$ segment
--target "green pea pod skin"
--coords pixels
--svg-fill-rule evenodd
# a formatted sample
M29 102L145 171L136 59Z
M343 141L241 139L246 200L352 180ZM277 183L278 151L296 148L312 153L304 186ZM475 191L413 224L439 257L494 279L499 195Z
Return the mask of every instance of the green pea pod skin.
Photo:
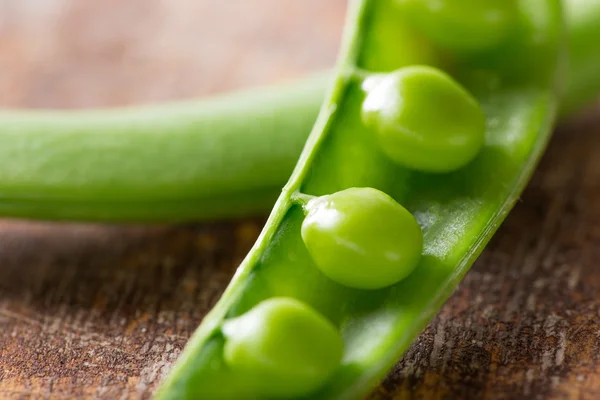
M557 115L558 98L557 81L562 61L560 2L555 0L519 0L522 32L494 66L471 55L463 57L443 52L422 50L429 43L408 28L391 0L351 1L344 46L338 67L338 73L291 179L285 187L263 231L216 306L205 318L157 394L158 399L232 399L265 398L251 390L244 377L236 374L223 360L224 337L220 329L224 321L243 315L265 299L281 296L301 300L326 317L340 330L344 343L344 354L337 370L319 390L306 397L312 399L358 399L371 391L406 350L451 294L517 200L545 148ZM482 106L487 118L485 145L473 163L455 172L442 174L421 173L399 166L382 154L371 132L361 123L360 108L365 96L362 86L364 75L387 72L413 64L427 64L443 69L466 87ZM413 273L397 284L378 290L353 289L336 283L319 272L301 238L301 226L305 217L299 199L306 195L323 196L352 187L371 187L386 193L413 214L423 230L423 254Z
M600 0L565 0L564 5L566 16L568 32L569 60L568 72L564 91L564 95L561 101L561 117L565 118L583 107L600 94L600 51L597 51L600 38Z
M321 73L293 84L220 96L211 99L118 110L76 111L0 111L0 215L35 219L100 221L171 222L235 217L267 213L274 203L296 162L316 117L330 77L328 73ZM600 91L600 51L596 48L600 37L600 0L565 0L570 53L570 64L561 105L561 116L566 117L590 102ZM409 53L422 52L421 57L427 57L426 51L415 42ZM398 51L378 55L392 58Z
M0 214L5 216L50 219L65 219L135 221L178 221L239 216L262 213L274 203L297 160L298 155L306 139L306 133L287 136L282 141L270 136L275 132L309 132L320 107L316 99L322 97L322 89L309 80L284 86L224 95L208 100L182 102L173 104L98 111L0 111Z

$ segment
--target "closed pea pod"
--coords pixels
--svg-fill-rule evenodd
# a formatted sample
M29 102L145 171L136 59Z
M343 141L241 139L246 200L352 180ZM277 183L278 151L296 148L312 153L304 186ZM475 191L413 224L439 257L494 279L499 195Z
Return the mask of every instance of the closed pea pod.
M222 298L201 325L159 392L159 398L249 398L284 398L290 396L315 399L360 398L371 390L400 356L457 285L519 196L547 141L557 110L556 80L562 53L560 3L553 0L534 0L541 14L518 13L516 32L538 32L534 41L530 35L512 36L510 40L533 57L521 59L505 52L502 63L496 64L459 51L438 50L436 38L417 25L409 24L397 0L365 0L352 2L338 74L298 164L255 246L245 259ZM323 381L307 381L303 390L290 384L271 393L268 381L253 374L261 370L261 355L269 359L274 351L268 346L251 355L257 370L238 366L231 349L247 347L239 338L245 330L231 323L252 315L266 300L283 297L297 300L330 322L343 341L343 354L336 365L322 372ZM369 98L378 87L369 83L394 82L379 97L383 103L369 106ZM456 118L430 103L440 96L454 103ZM431 89L432 97L410 87L415 75ZM404 154L396 142L412 139L409 134L416 135L413 152ZM268 372L271 381L288 379L285 367ZM416 42L432 50L394 56L393 51L417 48ZM398 25L411 34L397 38L389 28ZM538 53L551 62L542 64L529 62ZM295 357L282 354L277 363L293 363ZM518 11L532 1L515 2ZM435 121L422 120L421 115L432 115ZM397 96L408 108L390 100ZM490 51L491 42L476 51ZM261 378L261 386L251 381ZM523 74L514 75L517 66Z

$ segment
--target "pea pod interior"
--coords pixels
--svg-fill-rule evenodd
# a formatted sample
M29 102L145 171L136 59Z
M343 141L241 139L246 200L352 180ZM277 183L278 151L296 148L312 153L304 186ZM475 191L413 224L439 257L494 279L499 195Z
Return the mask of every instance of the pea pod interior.
M561 69L562 27L560 2L556 0L517 1L519 22L512 35L501 44L481 52L456 53L438 48L405 21L397 2L389 0L351 2L344 45L338 67L338 74L299 162L256 244L241 265L226 292L195 334L178 363L159 392L159 398L260 398L259 394L252 394L243 376L237 376L223 361L224 338L221 329L223 321L243 314L265 299L276 297L291 297L305 302L328 318L341 332L344 342L344 354L340 365L325 385L309 398L358 398L370 391L408 347L455 288L518 198L544 149L556 116L558 95L555 82ZM434 66L444 70L465 86L476 98L486 114L487 122L484 148L475 160L457 172L438 174L417 172L397 165L384 156L360 118L360 111L370 79L405 66L418 64ZM414 215L424 233L424 249L420 263L408 278L392 286L377 290L359 290L342 286L325 277L315 266L304 245L300 232L304 216L301 205L294 201L298 193L317 196L334 193L352 187L372 187L387 193Z

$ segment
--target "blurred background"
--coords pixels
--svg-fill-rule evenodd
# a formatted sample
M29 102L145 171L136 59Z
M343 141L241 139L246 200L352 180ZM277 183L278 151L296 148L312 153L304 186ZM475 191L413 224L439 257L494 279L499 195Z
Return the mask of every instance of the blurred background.
M346 4L344 0L306 0L300 1L256 0L84 0L0 0L0 106L74 108L154 102L174 98L194 97L254 84L277 82L303 75L309 71L332 66L335 61Z

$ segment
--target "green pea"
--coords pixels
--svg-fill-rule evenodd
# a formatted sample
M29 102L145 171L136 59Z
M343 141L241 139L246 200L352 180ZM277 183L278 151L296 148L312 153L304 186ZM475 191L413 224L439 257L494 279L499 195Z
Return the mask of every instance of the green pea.
M485 116L477 101L458 83L445 73L432 67L422 66L414 66L401 69L382 77L373 77L377 82L369 88L362 106L362 120L367 127L374 131L382 151L395 162L410 168L427 172L450 172L464 166L474 159L483 146L486 127Z
M312 199L305 206L307 213L301 228L301 234L304 242L316 265L326 276L343 285L361 289L378 289L397 283L411 273L417 265L421 255L423 243L422 231L416 220L407 210L386 194L373 188L351 188L333 194Z
M307 305L295 299L279 297L265 300L243 315L225 322L222 329L226 341L224 349L224 359L231 369L238 372L253 385L261 395L285 398L302 396L314 391L324 384L338 366L343 352L343 342L338 331L329 320Z
M518 11L515 0L397 0L397 2L412 24L434 43L447 49L462 51L474 51L489 48L499 43L509 35L518 20Z

